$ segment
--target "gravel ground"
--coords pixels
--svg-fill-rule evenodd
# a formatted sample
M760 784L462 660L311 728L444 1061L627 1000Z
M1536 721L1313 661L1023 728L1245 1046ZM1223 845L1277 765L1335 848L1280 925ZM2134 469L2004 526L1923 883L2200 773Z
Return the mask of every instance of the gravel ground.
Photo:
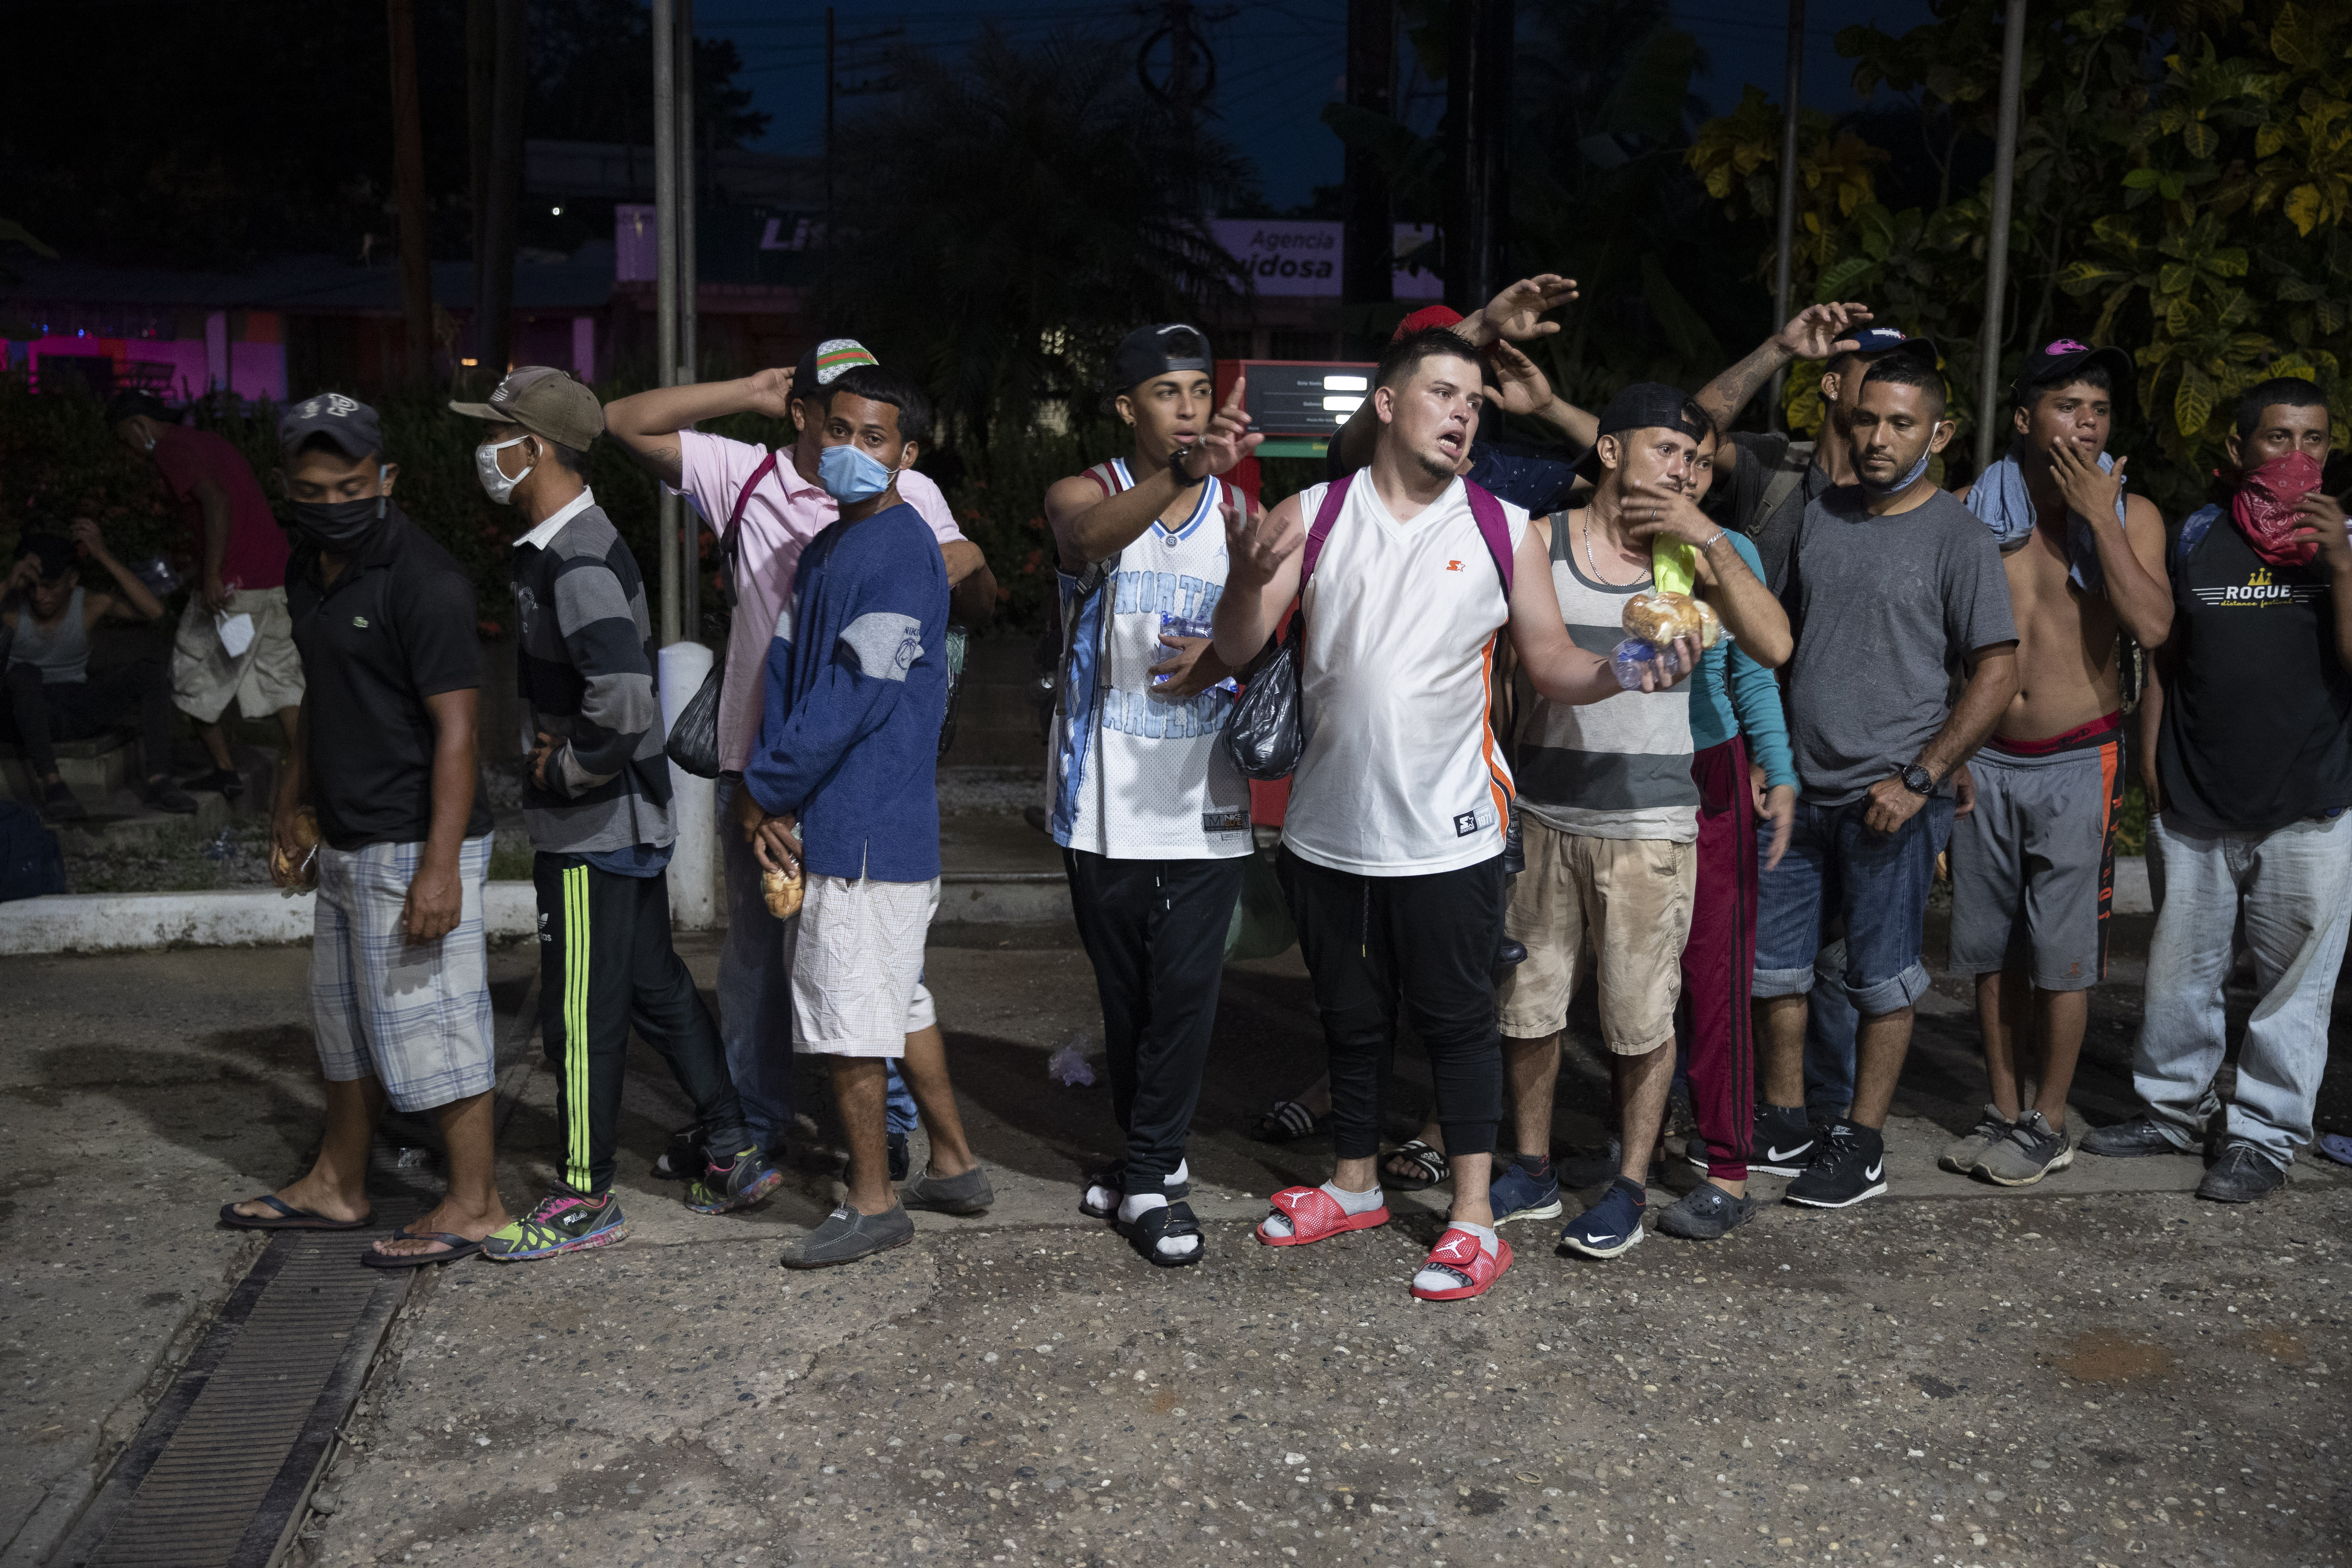
M194 826L162 828L134 842L83 853L68 850L64 857L68 889L79 893L187 891L270 886L268 820L256 816L236 816L215 833L207 835Z

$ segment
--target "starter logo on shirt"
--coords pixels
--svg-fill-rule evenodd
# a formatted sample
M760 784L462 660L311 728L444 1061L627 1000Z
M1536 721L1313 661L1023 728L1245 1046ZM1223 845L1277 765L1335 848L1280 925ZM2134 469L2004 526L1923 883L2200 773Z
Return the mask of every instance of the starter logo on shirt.
M1459 560L1448 560L1445 570L1449 572L1460 572L1463 568L1463 562Z
M1458 837L1471 837L1479 830L1480 824L1475 810L1456 815L1453 819L1454 829Z

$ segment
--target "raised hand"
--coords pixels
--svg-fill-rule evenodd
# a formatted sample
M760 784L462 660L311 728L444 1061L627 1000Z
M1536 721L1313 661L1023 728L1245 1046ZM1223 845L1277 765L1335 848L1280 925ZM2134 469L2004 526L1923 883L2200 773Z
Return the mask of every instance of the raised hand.
M1488 335L1512 341L1524 341L1558 332L1561 324L1540 320L1545 313L1572 302L1579 297L1576 280L1560 275L1542 274L1509 284L1478 312Z
M1199 444L1205 457L1200 472L1219 475L1228 472L1263 443L1264 435L1248 432L1249 417L1246 408L1246 374L1237 376L1229 396L1214 414Z
M1296 507L1278 507L1259 512L1255 518L1244 520L1236 512L1228 516L1226 528L1229 557L1228 584L1260 589L1272 581L1282 565L1304 546L1304 530L1285 513L1297 513Z
M2116 516L2117 501L2124 486L2124 472L2129 458L2118 458L2108 471L2101 469L2095 454L2072 440L2060 440L2049 451L2053 472L2069 510L2088 522L2100 523Z
M1550 405L1554 392L1540 368L1526 353L1508 342L1498 340L1484 351L1497 383L1491 405L1515 415L1532 415Z
M1777 342L1799 360L1825 360L1839 352L1853 350L1860 345L1846 335L1873 318L1873 312L1862 303L1843 302L1811 305L1790 320L1776 336Z
M70 525L70 536L92 560L102 562L108 557L108 552L101 531L95 521L86 517L74 519Z
M2295 541L2315 544L2322 559L2333 569L2352 568L2352 533L2347 533L2347 513L2338 500L2322 490L2315 489L2307 493L2296 509L2301 520Z
M746 395L745 411L759 413L778 419L788 418L795 372L791 366L761 370L744 379L743 384Z

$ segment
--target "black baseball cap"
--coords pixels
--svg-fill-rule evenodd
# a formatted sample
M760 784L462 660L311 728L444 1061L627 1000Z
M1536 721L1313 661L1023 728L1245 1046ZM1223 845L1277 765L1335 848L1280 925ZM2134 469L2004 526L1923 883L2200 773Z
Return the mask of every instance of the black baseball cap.
M1614 395L1599 416L1595 437L1639 429L1669 427L1700 440L1719 434L1712 421L1694 411L1694 400L1682 389L1664 384L1644 382L1629 384ZM1597 483L1603 471L1595 445L1577 464L1578 476Z
M2119 407L2132 396L2135 365L2129 353L2118 347L2094 348L2071 339L2061 338L2029 356L2011 389L2011 406L2026 406L2035 390L2061 385L2078 377L2084 369L2096 365L2107 371L2113 403Z
M327 393L289 406L280 417L278 434L282 452L289 459L312 436L324 437L352 459L361 458L382 451L380 422L376 410L342 394Z
M1197 371L1214 375L1214 360L1208 339L1196 328L1185 323L1160 323L1137 329L1121 341L1112 358L1107 390L1116 395L1144 382L1172 372Z
M1849 334L1857 346L1849 352L1874 358L1880 354L1899 352L1917 357L1931 370L1940 368L1941 356L1933 340L1907 334L1895 327L1868 327ZM1832 354L1831 363L1844 356Z
M145 416L162 423L174 423L174 416L163 400L151 393L133 388L124 388L115 392L105 405L103 416L105 423L110 427L132 417Z
M43 580L53 580L77 568L79 562L79 551L73 540L67 535L47 531L26 533L19 541L15 551L15 558L34 557L39 562Z

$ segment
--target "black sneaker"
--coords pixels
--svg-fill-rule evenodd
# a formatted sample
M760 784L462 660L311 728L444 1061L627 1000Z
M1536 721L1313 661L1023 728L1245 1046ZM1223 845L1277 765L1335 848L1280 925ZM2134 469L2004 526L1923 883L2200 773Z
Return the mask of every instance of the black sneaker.
M159 777L147 782L144 790L144 801L154 809L173 815L194 815L199 810L199 803L168 777Z
M1782 1107L1759 1103L1757 1110L1749 1164L1751 1172L1790 1177L1801 1175L1812 1163L1818 1141L1815 1130L1802 1108Z
M678 1130L672 1133L663 1152L653 1163L651 1174L663 1179L693 1181L712 1163L699 1123Z
M87 817L87 810L67 784L60 782L46 786L39 809L44 819L50 822L79 820Z
M2196 1190L2197 1197L2222 1203L2250 1203L2267 1196L2286 1184L2286 1171L2283 1166L2249 1142L2232 1139L2226 1143L2218 1160L2207 1173Z
M906 1180L910 1168L910 1158L908 1134L893 1131L887 1135L887 1155L890 1179L894 1184Z
M1784 1195L1788 1201L1810 1206L1833 1208L1849 1206L1885 1192L1885 1154L1881 1131L1843 1121L1830 1130L1813 1163L1790 1184Z
M2193 1152L2167 1131L2152 1116L2145 1114L2120 1123L2086 1131L2076 1143L2080 1151L2110 1158L2128 1158Z

